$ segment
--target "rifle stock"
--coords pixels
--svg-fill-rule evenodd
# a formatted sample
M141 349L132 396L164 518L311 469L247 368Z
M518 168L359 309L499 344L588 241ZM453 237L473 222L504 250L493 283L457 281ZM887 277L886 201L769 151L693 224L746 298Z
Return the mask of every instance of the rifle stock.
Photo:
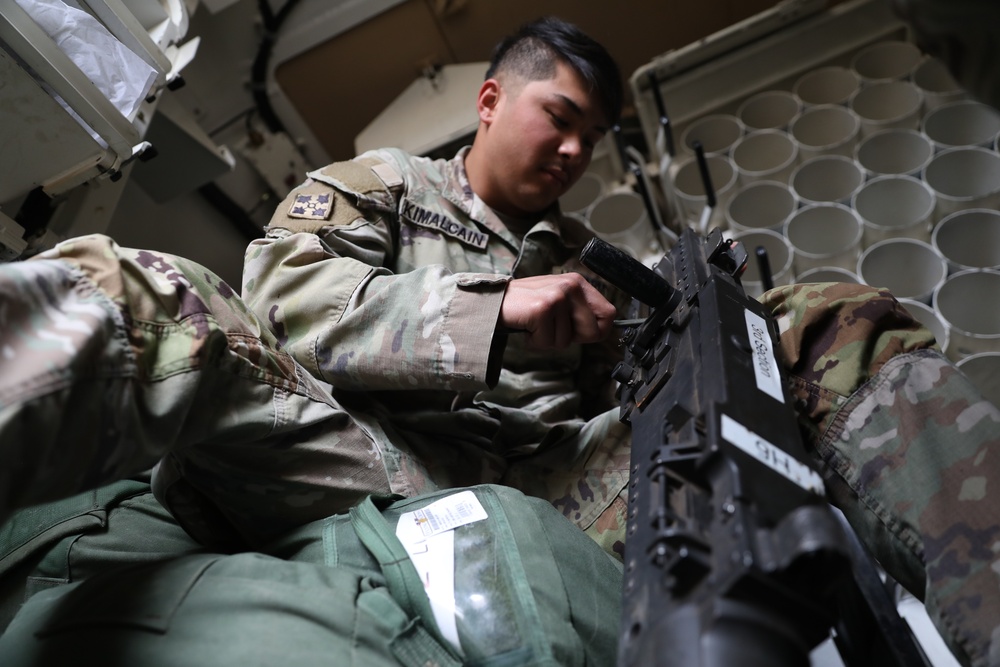
M778 359L777 328L761 302L747 296L739 280L748 254L716 229L704 237L688 229L652 270L600 239L592 240L581 254L582 263L634 297L630 322L642 322L624 331L625 359L613 372L618 382L622 421L632 425L632 452L619 667L659 665L682 667L775 667L809 665L809 652L834 631L842 657L852 665L918 665L927 663L880 581L863 585L855 542L825 498L822 480L805 451L796 416Z

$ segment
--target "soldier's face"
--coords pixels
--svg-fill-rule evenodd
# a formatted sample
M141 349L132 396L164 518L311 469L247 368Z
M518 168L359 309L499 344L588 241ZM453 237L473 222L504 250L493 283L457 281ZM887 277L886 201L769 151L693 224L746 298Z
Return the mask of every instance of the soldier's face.
M607 122L596 94L592 93L574 69L560 63L553 79L515 83L507 88L500 86L495 107L489 119L488 162L494 187L499 193L499 202L486 202L507 214L520 215L537 213L549 207L576 182L589 165L595 145L607 131Z

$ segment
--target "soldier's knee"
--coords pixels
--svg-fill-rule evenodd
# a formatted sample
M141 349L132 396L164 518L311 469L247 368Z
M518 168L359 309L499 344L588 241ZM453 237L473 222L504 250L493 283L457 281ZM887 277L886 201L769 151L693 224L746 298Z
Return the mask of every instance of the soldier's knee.
M918 322L887 290L863 285L840 283L817 283L793 285L774 289L763 295L762 300L776 318L785 365L792 373L813 383L823 384L833 377L840 377L835 390L846 395L861 382L875 374L887 360L899 354L936 346L930 331Z

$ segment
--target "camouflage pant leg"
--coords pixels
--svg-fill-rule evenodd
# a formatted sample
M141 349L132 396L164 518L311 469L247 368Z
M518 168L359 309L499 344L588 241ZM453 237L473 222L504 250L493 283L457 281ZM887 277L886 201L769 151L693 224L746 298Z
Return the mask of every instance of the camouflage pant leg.
M810 442L820 462L831 496L886 570L925 603L928 612L943 637L963 664L1000 665L1000 504L994 487L1000 488L1000 428L1000 414L932 344L932 339L886 292L855 285L797 285L774 290L763 297L780 322L782 349Z
M222 280L195 263L166 254L120 248L106 237L92 236L71 240L29 261L0 267L0 511L71 494L147 468L167 453L155 482L161 499L200 540L217 533L207 524L201 529L184 519L187 509L199 509L188 519L214 517L247 537L342 511L368 493L388 490L377 449L331 398L327 390L280 350L269 333Z
M619 410L615 408L596 417L563 435L557 442L547 443L537 452L524 459L512 462L501 482L530 495L546 499L612 555L621 561L624 557L625 526L627 517L627 489L631 450L631 433L629 427L618 420Z

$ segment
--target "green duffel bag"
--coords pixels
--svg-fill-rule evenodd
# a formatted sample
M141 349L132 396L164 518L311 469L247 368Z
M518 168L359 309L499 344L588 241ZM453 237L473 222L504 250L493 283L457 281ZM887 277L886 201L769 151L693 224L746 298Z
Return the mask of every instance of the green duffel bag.
M40 591L85 579L103 570L133 563L160 561L205 550L185 533L152 496L147 478L123 480L61 500L21 510L0 527L0 634L4 630L24 601Z
M259 553L185 555L161 562L137 564L101 571L84 581L37 593L24 605L0 640L0 664L9 667L41 667L73 660L105 665L180 666L314 665L405 666L609 665L614 663L620 612L621 566L547 503L501 486L479 486L407 499L373 497L349 512L299 528Z

